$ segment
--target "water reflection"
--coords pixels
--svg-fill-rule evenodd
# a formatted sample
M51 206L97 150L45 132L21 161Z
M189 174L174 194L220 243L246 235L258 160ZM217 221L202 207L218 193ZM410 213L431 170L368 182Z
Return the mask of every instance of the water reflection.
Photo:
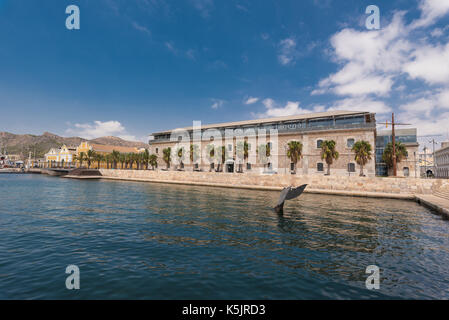
M448 286L445 280L448 263L448 223L413 202L406 201L353 198L306 194L286 203L284 215L278 215L272 210L279 193L247 190L110 181L75 181L51 177L23 175L0 177L0 220L0 274L4 275L0 284L0 298L70 298L69 294L52 281L55 270L63 270L67 264L75 263L82 269L87 289L80 294L85 298L156 298L160 299L193 298L242 299L359 298L395 297L410 298L449 298ZM381 292L367 291L364 286L366 265L375 264L382 268Z

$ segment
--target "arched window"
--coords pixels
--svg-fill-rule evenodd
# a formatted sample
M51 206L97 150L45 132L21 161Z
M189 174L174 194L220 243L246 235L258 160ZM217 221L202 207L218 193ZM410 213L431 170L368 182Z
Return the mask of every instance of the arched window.
M316 144L318 149L321 148L321 147L323 140L319 139L318 141L317 139L317 144Z
M317 163L317 171L319 172L323 172L324 170L324 164L322 163Z

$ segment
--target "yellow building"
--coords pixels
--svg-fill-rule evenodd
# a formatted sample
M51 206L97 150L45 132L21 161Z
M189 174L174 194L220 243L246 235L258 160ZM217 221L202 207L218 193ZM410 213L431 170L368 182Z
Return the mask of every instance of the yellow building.
M59 148L51 148L45 155L45 161L48 162L58 162L71 163L73 160L73 156L76 152L76 148L72 147L68 147L64 145Z

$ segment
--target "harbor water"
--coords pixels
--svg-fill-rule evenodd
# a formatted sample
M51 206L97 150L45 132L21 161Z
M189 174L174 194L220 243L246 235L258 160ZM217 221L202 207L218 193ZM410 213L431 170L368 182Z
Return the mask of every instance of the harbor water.
M449 298L449 222L412 201L344 197L307 194L286 203L284 216L277 215L272 209L280 193L275 192L101 180L84 181L29 174L0 174L0 299L405 299ZM365 270L370 264L380 267L380 290L367 290L365 283L368 275ZM68 290L65 283L68 276L65 272L68 265L77 265L80 271L80 290Z

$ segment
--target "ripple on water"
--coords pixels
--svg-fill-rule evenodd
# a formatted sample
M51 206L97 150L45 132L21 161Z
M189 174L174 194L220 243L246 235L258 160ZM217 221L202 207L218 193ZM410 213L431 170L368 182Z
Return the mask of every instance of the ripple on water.
M408 201L353 198L306 194L286 204L285 214L279 217L271 209L279 194L270 192L113 181L76 181L36 175L0 175L0 248L0 298L49 299L93 298L220 299L315 299L406 298L449 298L446 278L449 262L449 224L426 209ZM80 267L82 290L76 293L65 289L65 266L75 264ZM381 269L381 291L372 292L365 289L365 267L376 263Z

